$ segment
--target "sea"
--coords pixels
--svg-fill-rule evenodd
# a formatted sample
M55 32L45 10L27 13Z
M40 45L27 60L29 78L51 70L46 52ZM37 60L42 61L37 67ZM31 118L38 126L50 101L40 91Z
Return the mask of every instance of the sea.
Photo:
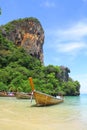
M87 130L87 94L82 94L79 96L65 96L64 102L57 105L40 107L37 107L33 104L35 104L34 98L32 102L28 99L16 99L16 97L0 97L0 130Z

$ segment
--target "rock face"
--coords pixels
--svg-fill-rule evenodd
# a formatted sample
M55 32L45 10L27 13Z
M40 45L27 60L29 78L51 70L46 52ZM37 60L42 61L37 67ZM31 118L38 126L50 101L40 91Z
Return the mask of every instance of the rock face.
M26 19L21 19L13 21L9 23L4 26L1 27L0 30L2 30L2 32L3 36L10 40L14 42L14 44L15 44L20 47L21 46L25 49L27 53L37 58L41 61L42 64L43 62L43 51L44 35L44 31L39 21L35 18L24 18Z
M60 66L61 71L62 69L61 73L62 71L61 75L61 79L66 82L69 80L69 76L70 70L68 67Z

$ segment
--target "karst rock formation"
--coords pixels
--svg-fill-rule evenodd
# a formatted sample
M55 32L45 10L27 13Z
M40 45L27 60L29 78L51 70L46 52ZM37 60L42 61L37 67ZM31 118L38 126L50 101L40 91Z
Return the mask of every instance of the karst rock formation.
M42 27L42 26L38 20L38 19L30 17L30 18L19 19L17 20L12 21L5 25L0 27L1 32L2 30L2 35L7 38L7 39L11 41L19 47L21 46L22 47L26 50L27 53L37 58L41 61L42 64L43 62L43 52L44 36L44 31Z

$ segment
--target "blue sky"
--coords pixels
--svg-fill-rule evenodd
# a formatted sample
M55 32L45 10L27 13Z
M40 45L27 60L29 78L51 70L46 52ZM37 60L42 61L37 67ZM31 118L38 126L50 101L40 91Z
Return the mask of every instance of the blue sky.
M0 15L0 25L6 24L7 23L13 20L20 18L30 17L34 17L38 19L41 23L43 27L45 34L45 39L43 48L44 50L44 64L47 65L51 64L54 65L58 65L58 66L62 65L69 68L71 72L70 75L71 78L79 81L81 85L81 90L80 88L81 93L87 93L87 45L87 0L0 0L0 6L2 9L2 15Z

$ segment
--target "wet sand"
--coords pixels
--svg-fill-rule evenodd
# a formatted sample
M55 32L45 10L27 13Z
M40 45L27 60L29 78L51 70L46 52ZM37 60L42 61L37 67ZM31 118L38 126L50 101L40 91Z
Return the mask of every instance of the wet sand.
M32 104L31 103L29 100L18 100L15 98L3 98L1 99L0 100L0 130L35 130L60 130L58 129L65 130L86 130L87 127L83 125L83 121L82 123L73 113L70 113L74 111L70 111L65 108L64 108L63 104L55 105L56 106L42 107L34 107L33 104L35 104L34 100ZM72 114L72 116L69 115ZM78 112L77 114L79 114Z

